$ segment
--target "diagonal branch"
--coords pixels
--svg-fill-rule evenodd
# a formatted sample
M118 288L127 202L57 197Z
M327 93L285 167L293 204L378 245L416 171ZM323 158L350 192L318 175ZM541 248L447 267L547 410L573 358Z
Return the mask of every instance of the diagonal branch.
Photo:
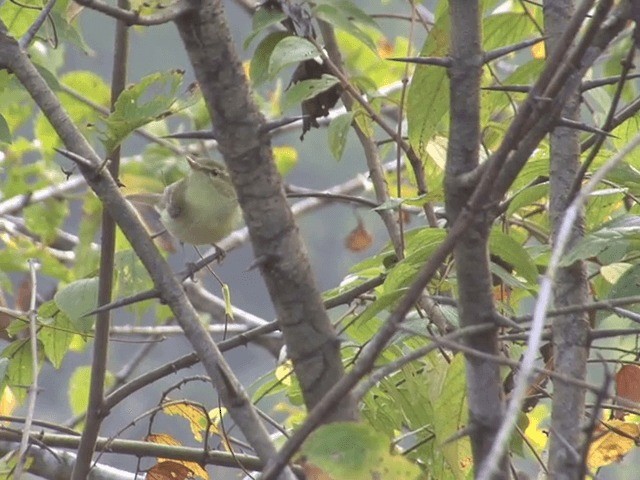
M68 150L90 160L93 167L80 166L80 170L89 185L102 201L104 206L120 227L150 275L156 287L171 309L204 366L234 421L240 426L248 441L265 461L276 453L264 426L242 386L233 374L218 348L201 324L195 311L186 298L183 288L173 275L172 271L153 243L132 207L121 194L118 186L109 173L99 168L101 160L87 141L81 134L26 54L13 39L7 36L4 29L0 27L0 68L7 68L15 74L47 117Z
M100 0L78 0L77 3L88 8L98 11L106 15L121 21L129 26L135 25L148 26L164 24L175 20L186 13L193 10L193 5L187 0L179 0L153 14L142 15L138 12L124 9L111 5Z
M176 24L208 107L219 148L228 167L248 229L258 266L262 274L274 306L306 405L311 409L320 400L326 391L344 375L338 339L325 310L304 247L285 197L283 184L273 161L269 137L263 130L264 120L252 97L247 80L231 39L221 0L203 0L197 13L186 15L177 20ZM347 394L339 405L324 421L353 419L357 417L357 407Z

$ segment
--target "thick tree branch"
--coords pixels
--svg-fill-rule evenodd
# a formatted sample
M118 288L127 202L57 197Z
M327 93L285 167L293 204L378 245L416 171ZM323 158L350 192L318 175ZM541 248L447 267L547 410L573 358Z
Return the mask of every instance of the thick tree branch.
M282 181L274 164L268 136L260 133L264 120L251 96L247 80L234 48L220 0L203 0L198 13L187 14L179 18L176 23L207 104L220 150L228 167L248 229L259 268L267 285L306 404L310 408L317 404L328 389L344 376L338 339L324 308L321 297L312 274L307 256L285 196ZM339 406L323 420L352 419L357 418L357 408L350 395L346 395Z
M450 124L445 181L445 202L448 220L455 222L465 207L473 190L465 185L461 186L458 177L473 171L479 166L480 126L480 90L481 70L485 58L481 50L480 17L479 4L475 2L451 0L450 5L451 24L450 51L451 65L449 69L450 83ZM493 218L485 212L477 212L467 232L454 248L454 252L459 298L458 304L460 321L462 328L493 322L497 327L488 331L474 333L465 337L465 343L471 348L492 356L498 356L497 322L493 296L488 247L488 238ZM475 465L479 466L486 460L501 423L503 412L502 385L499 366L495 363L466 355L466 370L469 417L469 432ZM492 479L508 479L507 458L501 457L494 460L498 471Z

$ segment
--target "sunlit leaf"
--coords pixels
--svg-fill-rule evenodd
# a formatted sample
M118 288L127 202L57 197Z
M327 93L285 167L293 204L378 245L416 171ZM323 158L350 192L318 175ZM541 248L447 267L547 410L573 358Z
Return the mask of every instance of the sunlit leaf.
M171 402L170 404L164 405L162 409L165 414L175 416L179 416L188 420L194 439L200 443L203 439L203 432L207 427L207 413L201 408L189 402Z
M285 176L298 164L298 152L293 146L275 146L273 149L273 154L277 169L281 176Z
M102 142L109 153L124 140L134 130L155 120L163 118L184 108L197 100L191 91L187 91L187 97L193 101L180 100L177 95L184 75L184 71L176 70L161 72L146 76L139 82L126 88L120 95L115 104L115 110L104 122L106 128L102 130Z
M456 354L453 358L447 372L434 408L437 414L434 418L434 431L436 438L443 442L456 434L467 425L468 419L466 393L466 388L464 358L462 354ZM471 468L471 449L468 436L441 446L442 452L455 479L464 479Z
M443 126L449 106L449 83L446 69L436 66L425 65L416 67L408 92L407 103L407 117L410 143L419 156L424 155L428 144L432 139L438 128ZM431 30L420 53L420 56L444 56L448 54L449 44L449 18L447 12L442 17L437 19L436 23Z
M619 461L635 447L640 438L640 425L636 423L625 422L620 420L612 420L607 422L596 431L596 438L592 441L587 458L587 465L589 469L594 470L603 466Z
M149 469L146 476L146 480L187 480L188 478L192 478L193 471L181 463L174 461L164 461L155 465Z

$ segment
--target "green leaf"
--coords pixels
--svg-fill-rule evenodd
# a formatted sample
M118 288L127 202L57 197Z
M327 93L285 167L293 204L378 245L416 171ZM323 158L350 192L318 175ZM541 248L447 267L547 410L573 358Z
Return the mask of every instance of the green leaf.
M282 69L289 65L298 63L315 58L320 54L313 44L304 38L291 36L287 36L278 42L273 50L269 59L268 74L272 78Z
M103 79L94 73L86 71L73 71L60 76L60 83L67 87L81 97L88 99L95 104L105 107L109 106L110 94L110 89ZM95 124L102 121L102 114L71 94L61 91L58 96L65 109L73 121L81 130L84 135L90 138L96 136ZM61 140L45 116L40 113L37 118L35 128L37 137L45 154L53 155L53 148L62 146Z
M65 222L69 212L67 203L61 199L51 198L46 201L31 205L25 208L25 226L32 232L40 236L43 242L48 245L52 243L57 237L57 230Z
M310 79L301 81L291 86L284 94L281 101L281 107L283 111L285 111L295 106L299 105L303 101L312 98L325 91L330 89L335 85L339 83L338 79L330 75L325 74L319 79Z
M334 158L339 161L342 157L348 136L349 129L353 121L354 116L353 112L348 112L337 117L332 120L328 128L328 138L330 151Z
M270 396L279 395L286 391L287 388L282 381L275 377L275 371L272 370L263 376L254 383L251 388L254 392L251 397L253 402L257 402Z
M421 266L433 252L444 240L446 236L446 231L442 229L424 228L420 228L405 233L405 246L407 253L403 261L414 265Z
M614 299L617 298L623 298L638 295L638 285L640 285L640 265L636 264L630 268L628 268L611 289L608 298ZM640 312L640 307L637 303L624 307L636 312ZM636 325L635 321L629 321L629 326ZM617 328L624 325L616 325Z
M275 9L263 8L259 8L254 14L252 18L252 31L245 40L242 48L247 49L251 42L263 31L271 26L279 23L287 18L284 13Z
M138 83L130 86L121 93L115 104L115 110L104 122L106 128L102 132L102 141L108 153L116 147L131 133L137 128L176 112L185 106L179 104L177 93L179 87L183 79L184 72L179 70L173 70L168 72L158 72L145 77Z
M368 480L372 478L417 479L420 474L420 469L401 456L395 456L390 453L390 440L368 425L348 422L323 425L312 433L302 447L301 452L305 457L306 461L322 469L327 475L335 480Z
M76 368L70 378L68 391L69 403L73 415L78 415L83 413L86 411L88 403L89 391L91 380L91 367L87 366L81 366ZM113 385L115 381L115 377L112 373L107 371L105 378L105 389Z
M401 297L404 291L392 290L378 296L375 301L369 304L356 318L356 322L359 324L365 324L379 313L384 310L388 309L392 305Z
M38 314L43 325L38 335L38 338L42 344L45 356L51 361L55 368L60 368L63 359L67 353L74 335L75 326L64 312L59 309L55 301L47 301L39 309Z
M223 297L225 304L225 316L231 321L233 321L233 309L231 299L231 293L228 284L224 283L222 286Z
M377 48L375 43L371 36L364 30L360 28L341 10L330 5L325 4L317 6L314 11L316 17L348 33L358 39L372 51L377 55ZM349 2L341 2L345 4ZM377 27L374 22L375 28Z
M127 243L124 249L117 249L115 257L115 282L114 291L117 296L128 296L143 291L147 290L152 287L152 282L147 272L139 258ZM128 307L128 309L140 317L152 306L158 303L151 300L139 302Z
M251 60L250 64L249 73L255 87L258 86L265 82L270 78L269 69L269 62L274 49L278 43L289 35L285 32L273 32L264 38L257 47Z
M27 389L33 382L33 357L31 351L30 341L28 340L17 340L8 345L2 352L0 357L9 359L9 363L6 372L6 384L10 386L14 392L19 403L25 399L27 394ZM38 364L40 364L40 358L38 358Z
M580 242L567 254L562 259L561 266L567 266L578 260L583 260L594 257L601 257L606 254L609 263L619 260L624 256L631 246L637 244L638 235L640 234L640 226L620 226L622 227L604 228L589 234L582 238Z
M517 274L524 278L533 288L537 283L538 275L538 271L532 259L523 246L513 239L513 237L508 235L497 228L493 228L490 234L489 243L490 251L495 255L514 267Z
M403 198L395 198L395 197L387 200L372 210L377 211L383 211L390 210L397 211L404 202Z
M12 137L8 123L5 118L1 113L0 116L0 142L9 143L11 143L12 139Z
M285 177L298 163L298 153L295 147L283 145L279 146L273 147L273 155L276 166L281 176Z
M443 442L450 438L468 424L464 356L458 353L454 357L448 369L439 394L433 408L438 415L434 415L433 424L434 433L438 442ZM471 450L468 436L441 446L442 452L455 478L461 480L465 478L470 466ZM467 465L467 473L463 469L463 465Z
M93 316L87 317L83 317L89 312L95 309L97 305L98 291L98 277L78 280L67 285L57 292L54 296L54 300L56 304L69 318L73 323L75 328L81 332L88 332L91 328L93 324Z
M44 66L38 64L34 64L34 65L47 84L52 90L57 91L60 89L60 84L59 84L57 76Z
M57 35L61 44L72 44L79 48L83 53L89 56L95 56L94 52L85 41L81 33L80 29L69 23L66 15L62 15L56 11L52 11L50 15L52 21L55 25Z
M535 202L547 196L549 191L549 182L544 182L539 184L530 186L519 192L512 198L507 210L507 215L510 215L522 208L531 206Z
M379 28L379 26L372 17L350 0L318 0L314 3L322 7L330 7L335 9L347 20L354 21L373 28Z
M539 34L536 29L535 25L527 14L522 11L520 12L508 12L491 15L484 19L482 24L483 44L484 51L488 51L518 43Z
M407 96L407 116L409 139L411 145L419 156L424 156L427 150L427 146L437 131L441 127L449 107L449 82L446 69L441 67L425 65L416 67ZM445 12L436 22L429 34L419 56L443 56L448 53L450 24L448 12Z
M6 378L7 372L9 365L9 359L5 358L0 358L0 382L4 382L5 378Z

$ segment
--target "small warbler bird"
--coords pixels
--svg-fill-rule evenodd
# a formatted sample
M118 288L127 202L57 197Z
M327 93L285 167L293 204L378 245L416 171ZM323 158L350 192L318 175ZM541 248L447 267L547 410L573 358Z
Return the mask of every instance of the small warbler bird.
M211 244L217 247L216 243L232 232L240 224L241 214L234 188L225 167L210 159L197 159L187 156L187 160L191 169L187 176L167 186L162 194L136 194L126 197L131 201L152 205L159 214L160 219L166 230L182 242L196 245Z

